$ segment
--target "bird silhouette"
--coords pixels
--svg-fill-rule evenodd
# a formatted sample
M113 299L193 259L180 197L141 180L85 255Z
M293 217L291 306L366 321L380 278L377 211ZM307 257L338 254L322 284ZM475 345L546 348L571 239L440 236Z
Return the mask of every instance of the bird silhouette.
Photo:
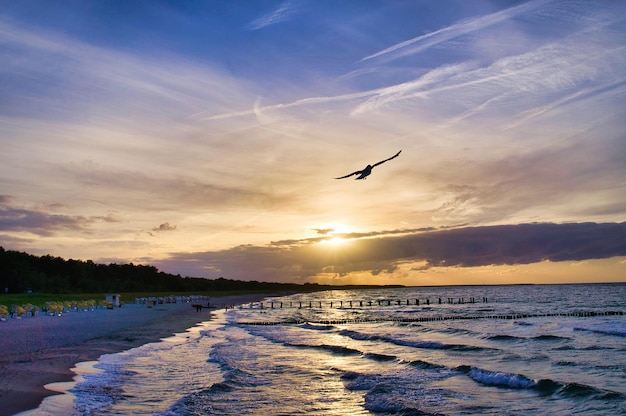
M356 175L360 175L354 179L356 180L367 179L367 178L371 173L374 167L375 167L385 162L393 159L397 157L402 152L400 151L393 156L389 158L376 163L372 165L368 165L362 170L356 171L347 175L340 177L334 179L342 179L350 177Z

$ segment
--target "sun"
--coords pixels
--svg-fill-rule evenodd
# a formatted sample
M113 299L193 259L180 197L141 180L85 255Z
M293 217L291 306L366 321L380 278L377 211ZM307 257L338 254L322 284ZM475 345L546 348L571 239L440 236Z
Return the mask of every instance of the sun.
M345 243L349 240L344 238L338 237L330 237L330 238L320 241L320 244L324 245L333 246L337 246L345 244Z
M314 230L323 237L320 238L319 244L331 246L338 246L346 243L351 240L345 237L351 230L347 225L339 224L327 224L320 227L314 228Z

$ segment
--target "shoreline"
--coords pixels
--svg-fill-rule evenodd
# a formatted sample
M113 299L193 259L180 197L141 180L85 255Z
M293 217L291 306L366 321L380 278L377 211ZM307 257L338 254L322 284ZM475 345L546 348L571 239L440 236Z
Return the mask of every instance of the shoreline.
M149 308L145 305L128 304L114 310L100 309L88 312L71 312L60 317L52 316L31 317L0 323L0 416L9 416L37 408L46 397L60 393L44 388L49 383L70 382L76 374L71 370L77 363L98 360L101 355L118 353L172 336L196 325L211 320L211 309L203 309L199 312L188 303L159 305ZM244 294L211 298L211 303L217 306L238 305L259 301L277 294Z

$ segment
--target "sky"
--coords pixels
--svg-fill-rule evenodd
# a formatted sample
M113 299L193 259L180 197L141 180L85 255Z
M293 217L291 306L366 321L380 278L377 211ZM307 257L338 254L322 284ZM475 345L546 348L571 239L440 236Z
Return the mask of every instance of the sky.
M166 272L186 276L297 283L422 285L596 282L626 281L626 2L577 0L339 1L322 0L244 1L0 0L0 246L10 250L106 263L150 264ZM401 152L400 156L376 167L366 180L336 179Z

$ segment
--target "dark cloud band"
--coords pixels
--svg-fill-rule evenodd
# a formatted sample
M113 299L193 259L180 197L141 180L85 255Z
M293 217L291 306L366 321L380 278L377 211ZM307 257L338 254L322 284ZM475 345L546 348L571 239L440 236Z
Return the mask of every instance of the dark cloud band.
M466 267L497 265L531 264L547 260L557 262L607 258L626 255L626 223L571 223L565 224L537 223L531 224L473 227L434 231L423 231L398 236L390 232L385 236L362 238L351 241L343 246L330 248L307 240L304 245L295 240L289 245L256 246L252 245L239 246L226 250L194 253L174 254L167 260L159 262L159 266L169 269L191 268L186 271L190 275L214 277L213 272L232 278L248 280L291 281L296 279L305 280L318 274L330 272L343 275L355 272L369 272L375 275L383 271L394 271L401 262L425 262L424 268L449 266ZM208 270L212 275L206 276Z

